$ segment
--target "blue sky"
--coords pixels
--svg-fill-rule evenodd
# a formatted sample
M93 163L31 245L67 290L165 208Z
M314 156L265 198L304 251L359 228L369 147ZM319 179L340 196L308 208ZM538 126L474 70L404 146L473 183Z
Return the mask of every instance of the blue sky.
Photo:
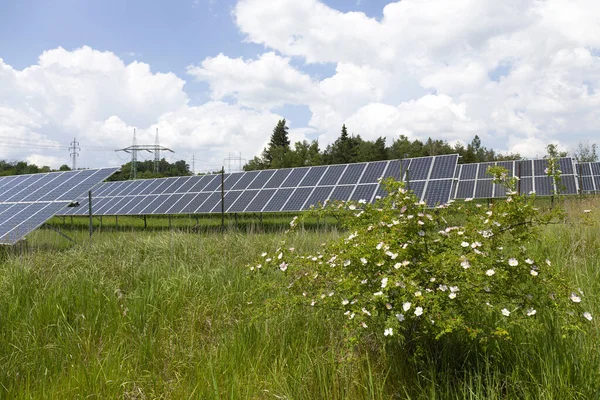
M595 140L598 129L600 50L600 5L593 0L537 2L533 0L464 0L452 2L441 0L280 0L275 4L271 0L98 1L0 1L0 56L5 73L0 68L0 138L12 135L19 140L48 143L46 151L1 150L0 158L21 158L49 164L63 163L65 155L50 148L63 146L74 134L81 138L82 147L120 148L135 127L144 141L159 127L167 143L179 149L177 156L206 159L206 165L220 163L224 154L240 150L246 159L258 154L278 117L289 119L295 140L318 139L322 148L337 137L341 123L370 140L384 135L389 143L400 134L425 141L428 137L467 142L477 133L487 146L531 156L543 154L544 145L552 141L569 150L580 140ZM86 156L90 165L122 161L116 157Z

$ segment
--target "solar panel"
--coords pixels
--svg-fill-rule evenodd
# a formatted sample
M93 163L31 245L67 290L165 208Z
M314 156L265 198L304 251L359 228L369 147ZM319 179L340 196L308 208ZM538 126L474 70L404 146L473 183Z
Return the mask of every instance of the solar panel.
M579 176L579 182L583 193L594 193L600 191L600 162L589 162L585 163L578 163L576 166L576 172ZM572 182L562 180L564 185L572 185Z
M433 157L363 163L242 172L224 175L224 208L226 212L262 212L301 211L328 200L364 200L371 203L379 196L383 197L386 193L379 183L380 178L391 177L400 177L402 168L408 186L414 190L419 199L431 206L447 202L450 197L458 154ZM93 206L93 215L119 215L217 213L221 212L221 175L216 175L165 178L137 181L112 182L104 184L94 193ZM87 206L74 210L64 210L63 215L87 215ZM79 203L86 205L88 201L83 197Z
M86 192L116 172L119 168L106 168L100 169L21 175L3 178L0 182L0 244L13 244L44 223L59 212L66 209L67 205L76 200Z
M476 198L497 198L506 197L506 187L492 183L492 177L487 173L488 167L496 165L506 168L510 177L520 177L520 191L524 194L534 193L540 196L551 196L555 191L555 186L552 178L547 175L548 159L538 159L534 160L526 160L490 162L458 165L458 181L453 191L455 199ZM573 159L568 157L557 160L561 171L561 184L558 191L563 194L576 194L578 190L578 185Z

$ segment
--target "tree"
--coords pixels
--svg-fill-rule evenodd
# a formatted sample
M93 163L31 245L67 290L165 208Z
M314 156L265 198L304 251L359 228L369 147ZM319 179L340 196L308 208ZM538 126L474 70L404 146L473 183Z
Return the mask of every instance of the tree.
M325 164L333 164L350 163L359 161L358 156L359 147L362 140L359 135L357 136L349 136L345 124L342 127L341 133L334 143L328 145L323 155L323 157Z
M69 171L72 169L66 164L64 164L59 167L59 171Z
M574 155L577 161L581 163L588 162L597 162L598 160L597 149L597 145L594 143L590 144L588 140L584 141L579 141L577 150L575 150Z
M285 150L289 150L290 142L288 136L288 129L289 129L286 125L286 119L281 119L283 120L279 120L271 135L270 141L268 147L264 151L263 159L264 158L269 161L269 165L272 161L273 163L273 158L276 152L279 157L287 151ZM277 161L281 163L282 159Z

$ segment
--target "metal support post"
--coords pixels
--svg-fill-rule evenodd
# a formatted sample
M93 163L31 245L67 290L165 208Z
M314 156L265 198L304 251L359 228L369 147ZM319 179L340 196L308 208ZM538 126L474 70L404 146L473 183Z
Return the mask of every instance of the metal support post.
M89 234L90 240L91 240L93 233L93 222L92 203L92 192L90 189L88 192L88 203L89 223Z

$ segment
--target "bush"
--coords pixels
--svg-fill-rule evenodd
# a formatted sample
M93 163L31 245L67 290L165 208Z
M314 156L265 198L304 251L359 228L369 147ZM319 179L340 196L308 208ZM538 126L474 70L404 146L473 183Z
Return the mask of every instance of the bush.
M354 340L363 338L391 340L438 339L450 333L464 333L468 338L486 343L492 340L509 340L513 329L539 324L540 313L559 313L565 319L562 328L565 333L582 329L593 316L582 306L584 295L579 289L572 289L547 259L534 259L528 254L527 242L534 239L540 225L558 221L563 217L560 209L542 212L534 206L535 196L520 196L515 191L516 180L507 178L505 169L491 168L496 183L502 183L508 187L508 197L488 205L478 204L470 200L430 209L400 183L391 180L384 182L389 194L370 205L365 202L331 203L312 212L334 214L348 233L343 238L323 245L323 250L315 254L304 254L286 246L284 241L275 252L264 253L259 261L249 267L253 274L285 274L289 282L283 303L325 308L344 315L348 337ZM292 230L302 226L302 216L290 222Z

